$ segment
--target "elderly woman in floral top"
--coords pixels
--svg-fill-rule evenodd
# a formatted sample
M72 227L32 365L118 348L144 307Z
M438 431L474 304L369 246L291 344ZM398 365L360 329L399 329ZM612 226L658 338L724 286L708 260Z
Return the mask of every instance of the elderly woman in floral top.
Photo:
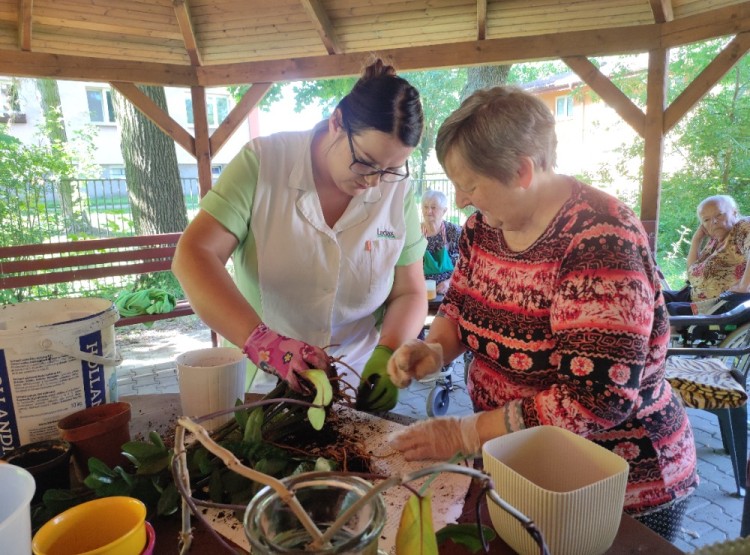
M688 286L678 291L663 291L670 314L686 314L706 312L722 312L734 306L730 298L725 295L726 305L722 310L716 307L717 298L724 293L736 294L736 302L740 302L748 297L750 292L750 218L741 216L735 200L729 195L715 195L705 199L697 206L697 213L700 224L692 239L687 261Z
M442 125L437 137L437 157L455 186L457 206L473 205L479 210L465 223L460 243L460 256L446 297L425 341L411 340L395 351L387 369L393 381L402 387L428 373L467 350L474 354L468 373L468 388L477 413L465 418L433 418L411 425L391 440L410 459L448 459L457 453L476 454L486 440L533 426L554 425L573 431L627 459L630 467L624 509L669 539L678 530L688 497L697 484L695 445L687 414L665 377L665 356L670 326L645 231L635 214L620 201L577 180L554 172L556 143L554 118L545 104L533 96L513 88L499 87L474 93Z

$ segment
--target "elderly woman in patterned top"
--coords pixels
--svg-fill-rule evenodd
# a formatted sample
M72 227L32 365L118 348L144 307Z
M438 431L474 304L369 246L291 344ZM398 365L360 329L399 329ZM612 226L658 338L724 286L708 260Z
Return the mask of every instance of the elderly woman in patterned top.
M460 226L444 220L448 205L448 201L446 195L439 191L429 189L423 193L421 203L423 220L422 225L422 231L428 242L423 260L423 266L425 277L436 281L436 290L438 294L444 295L447 291L451 276L459 255L458 242L461 232Z
M673 314L712 313L723 312L750 297L750 218L741 216L735 200L729 195L715 195L705 199L697 206L697 213L700 224L692 239L687 261L688 286L678 291L663 291L669 312ZM716 306L720 295L725 306L721 307Z
M389 375L399 387L434 371L466 350L474 355L468 371L468 389L477 413L463 418L432 418L413 424L392 438L393 445L404 452L407 459L449 459L457 453L472 455L489 439L533 426L554 425L573 431L625 458L630 465L624 510L669 539L679 527L689 496L697 485L695 442L686 412L665 378L665 356L670 327L646 233L634 212L618 200L571 177L555 174L555 120L547 106L535 97L515 88L498 87L474 92L440 127L436 146L438 158L455 187L458 207L472 205L478 209L463 226L459 260L443 303L425 341L409 340L396 351L388 366Z

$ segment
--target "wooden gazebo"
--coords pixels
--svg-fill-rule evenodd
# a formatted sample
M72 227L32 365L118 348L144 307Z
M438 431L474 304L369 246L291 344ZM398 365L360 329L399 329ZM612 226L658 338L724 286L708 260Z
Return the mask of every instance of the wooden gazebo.
M211 188L211 158L274 82L355 75L371 51L387 57L402 71L561 58L631 126L646 140L641 218L652 232L658 218L660 174L664 136L750 48L750 0L165 0L0 0L0 75L108 81L196 159L202 193ZM726 47L672 104L665 106L668 49L715 37L732 37ZM643 112L591 63L588 57L643 52L649 53L647 107ZM151 84L191 87L195 126L195 137L158 108L134 84ZM250 90L220 126L209 136L205 105L205 87L252 83Z

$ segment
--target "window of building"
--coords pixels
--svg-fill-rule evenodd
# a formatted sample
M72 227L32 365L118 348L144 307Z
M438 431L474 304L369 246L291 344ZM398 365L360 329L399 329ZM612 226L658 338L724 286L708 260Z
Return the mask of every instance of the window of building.
M110 166L108 169L108 175L110 179L126 179L125 170L125 166Z
M111 90L107 88L87 88L86 90L90 119L91 123L115 123L115 116Z
M228 95L214 94L206 94L206 101L207 121L209 127L217 127L226 117L230 110L230 98ZM187 124L194 125L194 119L192 97L187 97L185 101Z
M221 173L224 167L223 165L212 165L211 169L211 173L213 178L217 178Z
M571 118L573 115L573 97L570 95L563 96L556 97L555 113L556 119L562 119Z

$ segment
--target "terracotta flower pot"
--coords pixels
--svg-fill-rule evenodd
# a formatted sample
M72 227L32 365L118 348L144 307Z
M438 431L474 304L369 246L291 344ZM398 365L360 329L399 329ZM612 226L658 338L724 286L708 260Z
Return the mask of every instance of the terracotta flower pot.
M58 428L62 438L73 445L73 457L80 475L84 477L88 475L88 461L92 456L100 459L110 467L127 465L128 461L121 453L121 447L130 440L129 424L131 417L130 403L114 402L88 408L69 415L58 422Z
M3 458L6 462L26 469L33 477L37 487L31 504L41 501L44 492L50 489L70 489L70 462L72 447L67 441L59 440L48 440L36 442L21 446L6 454Z

